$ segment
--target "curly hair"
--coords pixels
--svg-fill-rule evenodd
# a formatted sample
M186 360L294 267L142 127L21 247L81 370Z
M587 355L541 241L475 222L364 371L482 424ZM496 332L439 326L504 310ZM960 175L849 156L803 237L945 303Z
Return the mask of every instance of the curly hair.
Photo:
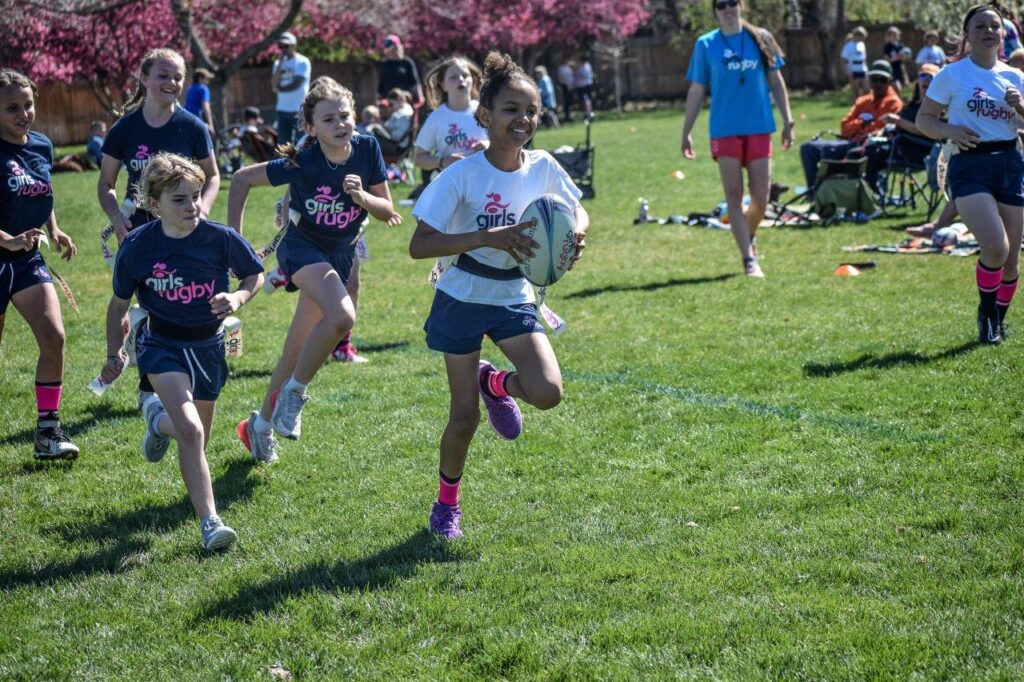
M501 89L516 81L523 81L539 93L536 83L508 54L496 52L490 52L485 59L483 71L483 82L480 89L479 103L481 108L492 109L494 101ZM478 123L482 125L479 108L475 116Z

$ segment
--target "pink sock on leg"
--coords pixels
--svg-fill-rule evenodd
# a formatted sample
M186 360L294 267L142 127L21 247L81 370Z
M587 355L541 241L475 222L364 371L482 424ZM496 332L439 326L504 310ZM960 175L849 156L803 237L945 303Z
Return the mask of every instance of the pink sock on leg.
M58 411L60 406L62 390L62 382L36 382L35 387L36 399L38 415L41 418L49 413Z
M486 378L487 388L491 395L496 398L502 398L509 395L505 385L508 377L513 373L508 371L495 371L488 374Z
M439 488L438 501L442 504L449 506L454 506L458 504L461 476L455 479L451 479L439 472Z

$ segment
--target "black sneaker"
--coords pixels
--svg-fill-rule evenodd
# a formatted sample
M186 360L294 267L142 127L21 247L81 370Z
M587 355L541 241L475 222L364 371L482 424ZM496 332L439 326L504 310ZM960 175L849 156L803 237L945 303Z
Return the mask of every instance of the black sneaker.
M75 459L79 454L79 448L68 439L63 433L58 419L54 415L39 420L37 424L33 456L37 459L43 460L66 459Z
M997 330L998 334L1004 341L1008 338L1007 336L1005 318L1005 309L1000 308L998 312L998 319Z
M1000 332L1000 323L998 319L998 314L991 314L987 312L979 306L978 317L979 343L984 344L993 345L1001 343L1003 338Z

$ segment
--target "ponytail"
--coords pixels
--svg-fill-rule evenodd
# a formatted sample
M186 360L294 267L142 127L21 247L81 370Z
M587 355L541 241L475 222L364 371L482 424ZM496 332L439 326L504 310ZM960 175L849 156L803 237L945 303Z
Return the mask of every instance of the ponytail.
M276 146L275 151L279 156L289 159L289 164L293 167L298 168L299 164L297 160L298 155L311 147L318 142L314 136L307 134L304 138L301 144L297 146L291 142Z
M767 29L753 25L744 19L740 19L741 30L748 32L754 40L758 48L763 66L766 71L775 67L778 60L784 58L784 54L781 48L773 36Z

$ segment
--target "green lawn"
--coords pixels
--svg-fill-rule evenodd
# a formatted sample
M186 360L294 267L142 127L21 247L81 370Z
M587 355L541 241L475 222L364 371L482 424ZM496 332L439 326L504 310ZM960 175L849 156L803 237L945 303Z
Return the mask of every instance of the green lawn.
M301 442L283 441L278 465L255 466L233 436L233 425L258 403L290 320L294 296L262 294L243 310L246 355L233 363L208 454L221 514L240 534L239 546L224 555L205 556L173 456L156 466L142 460L133 378L123 379L101 400L85 391L104 359L103 319L111 276L100 258L94 172L56 180L59 223L79 242L80 256L60 269L78 295L82 315L64 309L69 345L63 418L83 453L74 463L38 464L32 458L34 342L20 316L7 315L0 385L0 679L270 679L277 664L297 678L452 679L501 678L1020 678L1024 673L1024 626L1020 391L1024 367L1020 331L999 347L975 347L973 258L878 255L878 267L857 278L832 277L846 244L898 241L911 217L824 229L770 229L759 240L767 280L746 280L729 233L684 226L632 226L640 195L650 200L652 215L709 210L723 197L707 148L705 112L696 127L698 162L684 162L679 153L680 110L617 117L604 113L594 126L598 198L587 205L593 219L586 259L552 291L549 304L569 321L569 332L553 341L567 381L565 402L549 413L524 408L525 432L515 443L501 441L482 424L462 484L465 540L448 545L430 539L424 523L436 490L437 446L449 400L441 357L425 349L421 327L433 294L425 282L431 263L410 261L406 249L410 227L372 227L356 339L371 363L326 366L313 383ZM841 94L796 101L799 138L837 125L847 101ZM250 198L248 237L260 246L270 237L273 191ZM776 153L778 180L802 185L798 153ZM582 126L540 133L540 148L582 142ZM224 219L226 190L214 217Z

